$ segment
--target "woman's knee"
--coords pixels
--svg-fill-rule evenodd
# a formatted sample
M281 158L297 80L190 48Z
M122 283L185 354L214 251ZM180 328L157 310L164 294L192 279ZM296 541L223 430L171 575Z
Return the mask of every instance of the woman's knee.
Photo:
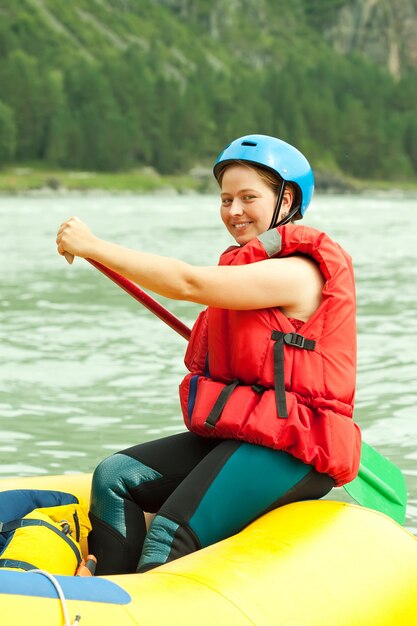
M114 489L119 481L120 472L122 469L123 464L119 454L117 454L106 458L100 462L94 471L92 481L92 493L104 491L102 490Z
M92 482L92 499L101 498L108 492L120 497L125 497L131 490L136 488L145 483L154 481L162 477L160 474L140 461L122 453L116 453L100 462L94 472Z

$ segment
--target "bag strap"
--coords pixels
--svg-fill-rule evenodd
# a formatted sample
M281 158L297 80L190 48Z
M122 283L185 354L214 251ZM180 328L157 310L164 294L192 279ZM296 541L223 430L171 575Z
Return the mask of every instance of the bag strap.
M78 566L80 565L82 558L81 550L77 546L74 541L69 538L65 533L52 524L46 521L37 519L20 518L20 519L15 520L5 523L0 522L0 533L10 533L20 528L31 526L42 526L46 527L54 532L70 546L76 557Z
M26 571L31 571L29 570L37 569L37 567L25 561L18 560L12 559L0 559L0 569L1 567L10 568L15 568L22 569Z

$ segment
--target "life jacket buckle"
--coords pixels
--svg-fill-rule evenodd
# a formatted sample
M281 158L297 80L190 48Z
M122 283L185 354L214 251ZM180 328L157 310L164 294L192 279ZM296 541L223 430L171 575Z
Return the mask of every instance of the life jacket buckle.
M303 349L305 344L305 338L303 335L296 333L288 333L284 335L283 340L287 345L289 345Z
M61 527L62 532L66 535L71 535L71 529L70 525L68 521L64 519L65 520L61 520L59 523Z

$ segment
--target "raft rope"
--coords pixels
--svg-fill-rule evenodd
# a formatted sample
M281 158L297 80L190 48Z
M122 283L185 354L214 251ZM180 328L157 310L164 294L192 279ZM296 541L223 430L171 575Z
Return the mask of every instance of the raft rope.
M64 622L63 626L78 626L82 615L77 614L73 622L70 621L66 599L64 593L60 584L57 579L53 575L46 571L41 569L32 569L29 573L35 573L40 574L48 578L55 588L62 608L63 618L64 616Z

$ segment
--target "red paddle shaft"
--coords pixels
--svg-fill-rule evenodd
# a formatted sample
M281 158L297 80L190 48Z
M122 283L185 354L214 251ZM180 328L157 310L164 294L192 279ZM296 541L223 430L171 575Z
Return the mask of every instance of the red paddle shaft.
M191 330L167 309L145 292L138 285L122 276L98 262L91 259L85 259L96 268L144 306L184 338L187 340L190 338Z

